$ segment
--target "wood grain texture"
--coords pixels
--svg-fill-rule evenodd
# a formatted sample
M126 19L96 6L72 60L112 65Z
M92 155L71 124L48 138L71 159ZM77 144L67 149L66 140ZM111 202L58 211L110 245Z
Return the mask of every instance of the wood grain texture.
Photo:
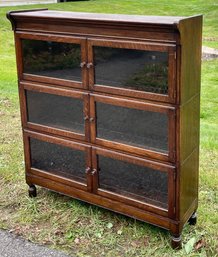
M59 183L50 179L43 179L39 176L35 176L30 174L27 174L28 183L36 184L52 190L57 192L61 192L61 193L84 201L90 203L103 207L107 209L115 211L119 213L124 214L128 216L133 217L151 224L153 224L166 229L170 229L170 223L175 223L168 218L157 214L156 214L131 206L125 204L120 202L94 194L77 189L61 183Z
M199 149L197 146L196 148L185 161L181 166L180 169L180 189L179 194L180 198L179 207L179 216L181 221L186 222L187 220L197 208L198 192L199 176L198 178L199 168ZM185 214L189 211L189 217Z
M148 51L166 52L168 55L168 95L161 94L148 92L119 87L115 87L95 84L95 66L94 64L90 71L89 82L90 89L97 92L101 92L132 97L158 101L175 103L175 98L176 96L174 92L176 91L175 87L176 85L175 81L176 77L175 60L176 49L175 45L171 44L141 42L126 40L99 39L88 38L88 46L89 58L88 62L95 64L94 56L94 52L93 47L97 46L106 47L129 49Z
M19 80L23 79L28 81L46 83L81 89L87 89L88 87L88 74L86 69L82 68L81 67L82 76L82 80L81 82L70 80L64 79L45 76L38 75L26 73L22 70L24 70L23 64L24 60L23 61L22 44L22 40L26 39L33 40L38 40L52 42L66 43L79 44L81 49L81 63L86 62L87 58L86 43L86 38L84 37L72 37L65 35L50 35L45 33L41 33L19 32L19 31L15 33L15 37L16 37L15 41L17 52L16 50L17 56L17 60L20 60L18 66L17 64L18 70L18 74Z
M81 99L83 102L83 113L84 119L89 116L89 103L88 94L83 92L66 89L54 87L50 85L46 85L30 82L26 82L22 81L19 83L20 101L22 112L22 123L24 128L30 129L41 132L45 132L50 134L62 136L77 139L83 141L90 141L90 135L89 122L86 120L84 120L85 128L84 134L79 133L70 131L66 129L56 128L51 126L38 123L30 122L27 117L28 115L27 100L25 94L26 91L32 92L36 92L50 94L61 96L69 97L73 99Z
M80 21L111 22L120 23L124 22L132 24L137 23L147 24L168 25L174 25L185 18L186 17L172 16L149 16L135 15L113 14L90 13L74 12L69 12L55 11L43 9L39 9L37 10L21 11L17 11L9 12L9 16L11 16L16 18L20 17L21 18L29 17L32 18L37 18L37 19L41 18L50 19L48 20L56 19L71 20L69 21L75 20Z
M180 89L179 94L180 96L180 104L184 104L187 101L192 97L200 92L200 83L201 63L201 59L202 37L202 15L199 15L186 20L181 21L178 26L180 32L181 52L181 63L180 70L181 68Z
M90 114L94 120L91 125L91 142L98 145L119 150L133 154L135 153L142 156L160 160L164 161L173 162L175 159L175 107L168 107L164 105L152 104L144 101L139 102L136 100L127 100L113 97L109 96L105 96L97 94L90 94L90 101L91 107ZM96 121L98 118L96 115L96 102L100 102L113 105L114 106L128 107L129 108L146 111L162 113L166 113L168 120L168 136L167 134L169 148L167 152L162 152L157 150L153 150L145 147L141 147L133 146L119 142L104 139L97 136L97 125Z
M175 167L171 166L172 165L161 164L155 161L151 161L140 158L127 155L123 153L119 153L115 151L107 150L97 147L93 147L92 150L96 164L95 167L97 170L97 172L101 172L98 166L98 156L102 156L107 157L124 162L149 168L154 170L154 172L159 171L166 173L168 177L168 185L169 183L168 190L169 197L168 204L168 209L161 208L152 204L146 203L139 199L137 200L125 195L120 195L117 193L106 190L96 187L95 192L100 195L105 197L119 201L122 203L130 204L131 205L149 211L168 217L168 212L171 213L171 209L174 209L175 206L170 203L174 203L175 188L172 186L174 182L174 177Z
M75 35L78 34L108 36L128 38L128 37L145 39L150 40L156 40L170 42L175 42L176 25L185 17L180 17L150 16L120 15L101 14L79 13L65 12L64 14L57 11L38 11L30 12L10 12L7 17L11 20L12 24L16 24L12 28L20 31L51 32L57 32L60 34L66 33ZM36 18L38 22L34 22Z
M202 27L202 16L184 17L173 17L122 15L79 13L52 11L45 9L37 10L13 11L7 14L14 30L18 78L21 114L23 133L26 176L26 181L33 189L35 184L114 211L151 223L169 230L174 237L172 243L175 247L175 237L181 243L180 237L184 225L197 208L198 204L199 154L200 87L201 53ZM95 54L93 48L99 46L116 48L168 52L168 89L167 94L161 94L135 90L95 84ZM148 111L167 115L168 123L168 152L141 148L137 146L119 142L97 137L97 118L96 107L98 103L138 110ZM140 198L133 200L131 194L120 194L101 188L99 179L100 171L99 156L107 157L116 160L149 168L168 176L167 184L168 198L166 208L147 203ZM81 68L82 78L81 82L24 73L22 47L22 39L50 41L62 43L75 43L81 45ZM27 119L27 107L25 90L70 97L74 99L80 99L84 102L83 109L83 114L85 122L85 135L75 133L39 124L30 123ZM36 139L83 151L85 155L85 163L86 183L81 183L69 177L34 168L31 165L30 137Z
M198 94L193 97L187 102L184 105L180 106L180 122L179 120L180 128L180 154L179 158L181 165L189 156L194 150L195 148L199 146L200 128L200 94Z

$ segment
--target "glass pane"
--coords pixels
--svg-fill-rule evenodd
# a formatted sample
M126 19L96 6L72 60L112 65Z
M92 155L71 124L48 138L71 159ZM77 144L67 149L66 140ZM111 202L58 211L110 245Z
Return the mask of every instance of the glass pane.
M80 133L84 134L84 130L83 105L83 101L80 99L78 99L56 95L31 91L26 90L26 94L28 115L28 121L39 124L48 126Z
M54 42L48 41L32 40L28 40L24 39L26 40L22 40L23 62L23 68L25 73L56 78L64 79L68 80L81 81L81 70L80 66L81 60L81 50L79 44L65 43Z
M97 137L113 141L138 147L145 148L162 152L168 151L168 119L167 114L155 112L132 109L131 108L115 106L98 102L96 103L97 117Z
M117 87L122 87L124 88L138 90L162 94L168 94L168 52L148 51L142 50L126 49L103 47L99 47L95 46L94 49L95 75L95 83L101 85Z
M152 169L147 167L125 162L102 156L98 156L99 164L99 188L107 190L116 193L138 200L158 206L158 207L167 208L168 202L168 177L167 173Z
M30 138L31 160L31 167L35 168L56 174L75 179L81 182L86 182L85 167L85 152L77 150L59 145L42 141L34 138Z

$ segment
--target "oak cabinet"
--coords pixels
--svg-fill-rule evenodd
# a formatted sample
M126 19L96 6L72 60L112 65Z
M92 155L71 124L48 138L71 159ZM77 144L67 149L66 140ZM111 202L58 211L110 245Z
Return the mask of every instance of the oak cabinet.
M19 92L24 144L26 171L26 181L29 186L29 196L36 196L36 185L40 186L77 198L167 229L172 235L172 244L174 248L181 246L181 234L184 224L188 221L193 224L196 220L196 213L198 202L199 131L199 111L202 16L186 17L168 17L111 15L50 11L46 9L15 11L7 13L14 31L17 61Z

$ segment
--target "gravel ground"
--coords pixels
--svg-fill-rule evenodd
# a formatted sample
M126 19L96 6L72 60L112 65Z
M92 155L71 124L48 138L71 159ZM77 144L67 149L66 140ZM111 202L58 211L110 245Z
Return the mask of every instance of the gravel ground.
M8 232L9 231L0 230L0 257L27 257L25 256L32 257L69 257L69 256L62 252L61 252L51 249L46 248L46 247L35 244L32 243L20 237L14 235Z

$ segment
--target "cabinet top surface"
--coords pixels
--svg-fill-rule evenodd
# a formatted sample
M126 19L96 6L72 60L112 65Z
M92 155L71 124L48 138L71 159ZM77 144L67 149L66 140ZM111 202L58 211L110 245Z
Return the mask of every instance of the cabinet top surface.
M9 13L9 16L11 16L16 19L17 18L34 18L62 20L73 20L71 21L81 20L93 22L117 22L145 24L153 24L158 25L156 24L165 25L176 25L182 20L188 19L190 17L167 16L150 16L134 15L112 14L87 13L77 12L54 11L44 9L46 10L34 10L13 12L13 11Z

